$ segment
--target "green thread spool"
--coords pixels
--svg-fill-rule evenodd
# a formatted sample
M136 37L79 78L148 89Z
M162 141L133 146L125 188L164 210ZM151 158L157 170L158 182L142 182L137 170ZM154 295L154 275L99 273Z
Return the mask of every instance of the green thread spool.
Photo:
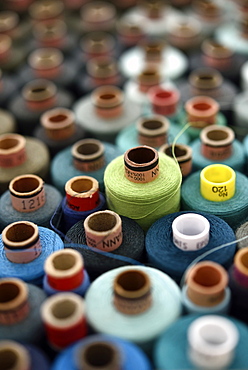
M158 219L165 215L178 211L180 206L180 189L182 177L178 164L171 158L162 153L159 153L159 174L153 181L145 183L135 183L126 178L125 173L123 156L119 156L110 163L105 170L104 179L107 203L109 208L119 214L134 219L145 231Z

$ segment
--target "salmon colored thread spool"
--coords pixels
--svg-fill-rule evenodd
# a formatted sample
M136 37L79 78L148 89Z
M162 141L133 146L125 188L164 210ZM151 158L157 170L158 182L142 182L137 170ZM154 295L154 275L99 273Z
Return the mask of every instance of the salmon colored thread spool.
M25 319L29 312L28 293L28 289L26 284L22 280L15 278L6 278L4 279L0 279L0 323L4 325L12 325L21 321Z
M3 340L1 341L0 342L0 359L1 369L4 370L30 370L31 368L31 360L28 352L26 348L22 345L14 341L10 340Z
M172 159L175 156L178 163L180 167L183 177L185 177L191 173L192 169L192 148L186 145L180 144L174 144L176 145L168 144L164 144L159 148L159 152L161 152L171 157ZM173 153L173 149L174 147L174 151Z
M65 188L66 196L67 203L68 207L76 211L81 212L92 210L98 206L100 198L99 197L99 185L97 180L92 177L88 176L76 176L66 182Z
M20 165L26 161L26 138L18 134L4 134L0 136L0 167L7 168L15 167Z
M49 343L54 348L58 350L64 349L69 345L86 336L87 332L87 328L85 316L85 304L83 299L78 295L74 293L58 293L50 297L41 305L41 313Z
M91 214L85 219L84 224L87 245L91 247L96 248L100 250L109 252L113 251L119 247L122 243L123 237L122 226L122 222L120 216L116 213L112 211L107 210L95 212Z
M22 90L22 94L28 108L33 111L41 111L52 108L56 104L56 99L57 89L55 84L50 81L43 79L38 79L30 82L26 84Z
M241 285L246 288L248 288L248 247L246 247L237 251L237 252L234 257L233 274L234 277L237 282Z
M80 171L90 172L95 171L103 167L105 163L104 151L104 147L102 143L98 140L94 139L84 139L75 143L72 148L72 152L73 160L74 167Z
M211 125L211 126L204 128L201 132L200 136L202 144L201 145L201 151L203 156L213 161L222 161L228 158L232 155L232 144L235 138L234 132L231 128L227 127L222 127L215 125Z
M191 268L188 272L186 277L187 291L187 296L191 301L199 306L208 307L212 307L217 305L222 302L225 296L225 290L228 284L228 276L226 270L220 265L214 262L208 261L204 261L198 263Z
M15 177L10 183L9 188L12 206L15 209L20 212L31 212L35 211L40 208L45 204L46 200L45 192L44 187L44 182L39 176L31 174L26 174L28 175L23 175Z
M197 96L188 100L185 105L185 110L187 114L187 119L193 127L202 128L216 123L216 118L219 111L219 104L213 99L207 96Z
M43 0L39 2L35 2L29 6L29 14L31 18L35 22L45 22L62 17L64 10L64 6L63 2L55 0Z
M55 78L60 75L62 70L63 60L63 56L62 52L58 49L52 48L41 48L31 53L28 59L29 64L37 78L51 79Z
M45 272L47 276L48 284L54 289L61 291L70 291L75 289L81 285L83 281L84 277L84 263L83 258L79 252L75 250L69 249L64 249L53 253L46 259L44 267Z
M86 65L86 69L88 73L91 77L95 85L99 86L104 85L114 85L118 83L119 81L118 67L116 62L112 57L108 56L102 56L100 57L92 58L88 61Z
M66 41L67 31L67 27L65 22L61 20L57 19L53 20L50 20L45 23L40 22L34 25L33 31L35 40L37 41L40 47L48 47L59 48L63 47Z
M139 119L137 124L138 136L138 140L141 145L146 145L154 147L159 147L165 143L167 142L167 135L169 128L170 123L169 122L165 117L157 115L152 116L148 117L143 117Z
M118 274L114 280L113 284L114 296L114 304L117 310L124 314L129 315L135 315L140 314L146 311L151 307L152 303L151 289L151 285L149 277L145 272L136 270L129 270Z
M16 263L28 263L32 261L38 257L41 253L42 248L40 242L38 226L32 222L26 221L17 221L6 226L2 232L2 239L6 256L11 262Z
M75 115L73 111L65 108L58 107L58 108L51 109L42 114L41 119L41 124L45 130L47 136L52 140L58 141L62 141L72 136L75 132Z
M219 43L214 40L208 39L203 41L201 48L203 53L202 58L206 65L210 67L222 70L225 70L229 68L231 64L233 55L234 55L234 52L226 46Z
M138 75L137 79L139 87L139 90L144 93L147 93L149 89L155 86L158 86L161 81L161 76L157 68L153 67L147 67Z
M168 89L158 86L150 88L148 94L148 98L152 105L152 108L154 113L166 116L171 116L175 114L176 114L180 97L180 93L178 90L174 89Z
M120 116L123 112L123 108L124 96L122 90L114 86L109 85L105 86L99 87L94 90L92 94L92 102L95 108L95 111L98 116L104 119L113 119Z

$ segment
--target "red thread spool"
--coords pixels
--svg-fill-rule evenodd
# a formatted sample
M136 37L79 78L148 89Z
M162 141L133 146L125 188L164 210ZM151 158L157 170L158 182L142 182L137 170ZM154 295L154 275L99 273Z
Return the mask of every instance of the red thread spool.
M177 108L180 98L180 93L178 90L174 89L166 89L162 87L157 86L152 88L151 88L148 93L148 98L152 104L152 108L154 113L159 114L166 116L171 116L175 114L176 114Z
M203 128L216 122L217 114L219 110L219 104L213 99L207 96L197 96L188 100L185 105L185 110L187 114L187 120L191 123L193 127Z
M64 291L70 291L77 288L82 284L84 277L84 263L83 259L81 255L78 251L70 249L65 249L53 253L46 259L44 267L48 282L51 287L57 290Z
M99 203L99 185L97 180L92 177L88 176L76 176L66 182L65 188L67 202L67 205L72 209L79 212L90 211L97 207Z
M87 335L87 328L85 316L85 304L83 299L79 295L72 293L59 293L48 298L41 306L41 313L49 343L54 348L60 350L66 348L66 347Z

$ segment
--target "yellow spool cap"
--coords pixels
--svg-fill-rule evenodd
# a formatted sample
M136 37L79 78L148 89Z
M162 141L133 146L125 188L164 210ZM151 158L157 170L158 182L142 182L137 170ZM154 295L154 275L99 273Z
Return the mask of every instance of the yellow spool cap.
M220 164L214 164L205 167L201 172L200 177L200 187L201 195L206 199L211 201L218 202L226 201L230 199L234 196L235 192L235 188L236 176L235 171L230 167L226 165Z

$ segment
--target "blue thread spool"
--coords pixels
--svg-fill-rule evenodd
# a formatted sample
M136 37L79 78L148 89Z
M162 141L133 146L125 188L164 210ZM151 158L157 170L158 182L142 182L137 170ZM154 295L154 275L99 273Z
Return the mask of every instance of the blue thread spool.
M218 217L202 212L198 212L196 213L203 216L210 222L210 231L208 244L200 250L185 251L180 249L173 243L172 230L172 223L176 217L189 212L177 212L163 217L155 222L150 228L147 233L145 243L149 262L153 266L163 271L168 274L174 279L179 282L188 266L192 263L194 259L200 256L204 253L222 244L235 241L235 237L234 233L228 224ZM203 261L207 259L218 263L227 268L231 265L236 247L235 243L227 248L229 249L223 249L210 254L202 259Z
M91 347L91 352L93 356L88 357L89 355L89 351L87 356L88 360L87 363L95 363L94 358L98 360L98 365L104 369L110 369L113 361L112 348L114 345L114 349L118 351L120 357L119 361L121 364L121 370L151 370L151 365L145 354L134 344L122 339L113 336L101 335L93 335L88 338L83 339L62 352L55 360L52 367L52 370L78 370L78 362L81 363L83 357L80 353ZM108 361L106 361L106 354L110 353L107 355ZM105 344L105 350L104 351L103 344ZM112 347L106 347L108 344ZM102 365L99 365L99 361Z

